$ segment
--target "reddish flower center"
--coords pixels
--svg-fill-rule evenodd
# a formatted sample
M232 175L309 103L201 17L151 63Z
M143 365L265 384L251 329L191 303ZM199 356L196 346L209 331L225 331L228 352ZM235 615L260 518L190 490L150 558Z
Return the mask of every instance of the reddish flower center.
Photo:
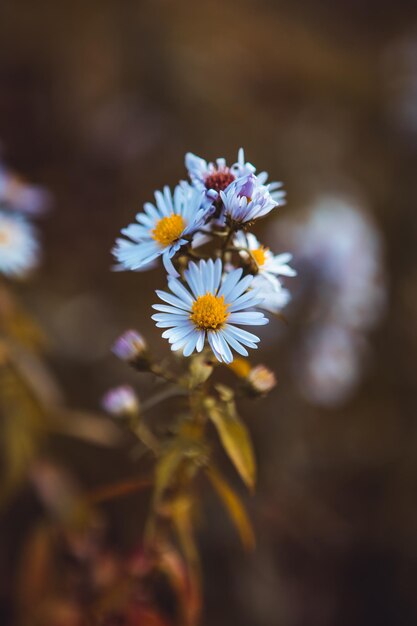
M209 190L213 189L218 192L220 191L224 191L228 186L231 183L235 180L235 176L230 171L228 168L218 170L211 174L206 177L205 182L205 187Z

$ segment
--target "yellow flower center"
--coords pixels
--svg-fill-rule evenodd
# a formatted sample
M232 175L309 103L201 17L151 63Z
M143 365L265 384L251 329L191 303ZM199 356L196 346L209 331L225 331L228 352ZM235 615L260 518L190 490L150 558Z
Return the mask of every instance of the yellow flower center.
M199 296L192 306L192 311L190 315L191 320L200 330L217 330L223 325L229 316L227 310L227 306L224 302L224 296L218 297L208 292L204 296Z
M152 232L153 239L163 246L169 246L177 240L185 229L185 221L181 215L173 214L170 216L164 217L159 220Z
M263 265L265 265L264 264L266 260L266 254L268 251L270 249L263 246L261 246L258 248L250 251L252 256L259 267Z

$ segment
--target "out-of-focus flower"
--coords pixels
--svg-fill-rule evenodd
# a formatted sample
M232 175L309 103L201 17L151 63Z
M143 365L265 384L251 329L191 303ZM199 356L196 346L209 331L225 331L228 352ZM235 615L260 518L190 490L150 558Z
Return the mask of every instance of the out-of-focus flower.
M248 353L244 346L255 348L259 340L257 336L237 327L241 325L265 325L268 321L261 312L246 310L259 304L261 300L255 290L248 291L254 276L248 275L242 279L242 268L232 271L222 280L222 264L219 258L214 263L211 259L207 261L200 261L198 265L192 262L184 273L186 281L191 291L185 288L179 280L171 279L168 283L172 293L161 291L156 292L168 305L157 304L152 307L160 312L152 316L159 327L168 328L162 336L170 341L172 350L183 350L184 356L190 356L195 350L202 352L206 338L214 354L219 361L229 363L234 359L230 348L246 357Z
M313 403L330 407L339 405L348 399L360 381L362 370L362 359L366 345L363 337L337 324L327 324L311 328L294 364L295 377L304 396Z
M384 309L386 298L386 287L381 237L376 227L362 209L355 203L339 197L324 196L313 205L304 223L281 225L285 239L294 251L298 264L304 270L299 274L310 277L306 290L310 290L312 284L316 286L312 295L315 320L320 319L320 324L314 322L306 325L306 331L295 358L295 379L303 394L313 403L328 406L334 406L347 400L354 391L361 377L366 343L366 334L379 320Z
M247 381L255 392L262 394L267 393L273 389L276 385L277 381L274 373L264 365L260 364L251 369L247 377Z
M337 320L341 324L360 330L372 327L380 317L386 300L386 292L381 238L375 226L367 215L355 203L338 197L324 196L313 206L305 223L284 229L285 236L290 242L299 263L309 265L316 274L316 279L322 284L317 295L321 301L320 305L327 316Z
M23 216L3 211L0 211L0 272L10 277L21 278L26 276L38 265L39 259L39 246L34 228Z
M102 400L102 405L105 411L114 416L119 417L133 415L137 415L139 411L139 400L133 388L128 385L123 385L109 390L104 396Z
M260 185L254 174L249 174L236 180L227 187L226 191L220 191L220 195L224 206L224 215L227 221L236 226L241 226L255 220L265 216L274 208L278 206L278 202L273 199L266 186Z
M127 330L113 343L112 352L120 359L129 362L134 362L147 356L148 348L146 341L140 333L135 330Z
M49 207L51 203L51 198L49 192L42 188L42 187L28 184L4 167L0 165L0 206L15 211L19 211L31 216L36 216L45 212Z
M277 314L285 308L291 299L291 295L288 289L284 288L279 281L275 278L276 284L274 288L271 285L271 281L266 279L260 275L255 276L252 284L253 288L257 290L258 295L262 299L258 307L270 313Z
M136 223L131 224L120 232L128 239L118 238L112 252L119 263L118 269L139 270L148 268L150 263L162 255L165 267L170 275L178 275L173 266L171 259L180 248L188 243L192 234L204 225L207 215L207 208L203 206L203 192L191 186L187 183L183 182L176 186L173 195L168 187L164 188L163 193L155 191L156 206L150 203L145 203L144 212L136 214Z

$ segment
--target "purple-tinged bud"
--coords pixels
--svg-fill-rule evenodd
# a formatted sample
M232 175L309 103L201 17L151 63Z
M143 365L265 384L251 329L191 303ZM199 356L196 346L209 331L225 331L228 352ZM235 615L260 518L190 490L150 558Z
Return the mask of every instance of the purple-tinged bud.
M131 363L137 363L148 360L148 354L147 343L141 334L134 330L128 330L117 339L112 348L112 352L119 358L124 361Z
M115 417L132 416L139 414L139 400L133 388L128 385L123 385L109 390L102 399L102 406L104 410Z
M260 394L264 394L270 392L276 385L277 381L274 373L268 368L264 365L260 364L251 369L247 377L247 380L251 387L253 391Z
M243 178L244 181L239 190L238 191L238 195L242 197L246 197L248 201L251 201L256 183L256 178L252 173Z

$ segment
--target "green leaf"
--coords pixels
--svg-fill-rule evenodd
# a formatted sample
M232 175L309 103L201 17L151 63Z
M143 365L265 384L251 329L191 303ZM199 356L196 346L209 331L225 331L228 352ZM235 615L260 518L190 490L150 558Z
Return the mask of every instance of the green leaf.
M223 503L240 536L242 543L247 551L255 549L255 537L253 529L244 507L239 497L228 484L217 470L212 467L205 470L213 486Z
M246 485L253 491L256 478L256 466L252 444L248 430L237 414L234 402L230 401L226 403L222 403L216 402L214 398L207 398L205 404L208 415L216 428L224 448Z

